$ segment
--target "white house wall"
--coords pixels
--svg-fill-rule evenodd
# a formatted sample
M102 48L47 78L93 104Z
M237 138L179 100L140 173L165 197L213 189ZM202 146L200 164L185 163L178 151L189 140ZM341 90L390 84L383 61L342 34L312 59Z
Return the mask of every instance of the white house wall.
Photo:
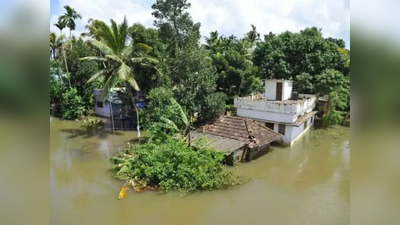
M293 87L293 83L290 81L284 81L283 84L283 91L282 100L289 100L291 97L291 95Z
M271 112L256 110L247 109L243 108L238 108L237 110L237 114L238 116L262 120L275 121L286 123L291 123L295 121L295 116L296 115Z
M268 100L276 100L276 80L266 80L265 83L265 99Z
M304 130L304 123L301 125L299 127L286 125L285 128L285 134L282 139L283 143L289 145L293 144L297 139L301 137L301 135L305 133L309 128L313 126L315 116L311 117L307 120L307 126ZM279 126L278 124L274 124L274 130L275 132L279 132Z
M98 105L96 103L95 110L95 114L99 116L108 117L110 117L110 106L104 102L103 103L103 107L101 108L96 106Z
M292 136L293 128L292 126L286 126L285 129L285 134L283 138L283 141L285 144L289 144L290 145L292 140Z
M265 99L268 100L276 100L276 87L277 83L282 83L282 100L287 100L291 98L292 89L293 87L293 83L292 81L284 80L266 80L265 83Z

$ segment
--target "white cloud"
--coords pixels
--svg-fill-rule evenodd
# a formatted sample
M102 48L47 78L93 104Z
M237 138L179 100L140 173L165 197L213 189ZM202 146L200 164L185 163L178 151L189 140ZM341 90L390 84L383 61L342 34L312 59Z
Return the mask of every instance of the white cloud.
M324 36L331 36L349 41L350 33L350 11L349 6L346 6L345 0L238 0L191 0L192 5L190 12L195 22L202 22L201 32L203 36L208 35L210 31L218 30L222 34L228 36L232 34L241 36L250 29L250 24L254 24L260 33L265 34L271 31L277 33L289 30L295 32L310 26L315 26L321 28ZM150 0L132 0L126 1L104 0L60 0L60 8L64 5L70 5L83 15L84 19L77 23L77 31L74 33L81 33L88 18L95 18L107 21L111 18L120 22L125 14L130 23L139 22L148 26L152 26L154 19L151 14L152 10L150 5L154 2ZM57 17L53 15L50 21L51 26L56 22ZM57 31L56 27L52 26L51 30Z

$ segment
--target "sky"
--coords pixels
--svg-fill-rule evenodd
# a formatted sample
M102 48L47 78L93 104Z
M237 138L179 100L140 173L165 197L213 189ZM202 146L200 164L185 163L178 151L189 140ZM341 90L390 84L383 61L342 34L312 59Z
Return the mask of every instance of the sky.
M266 34L270 32L279 33L288 30L293 32L297 32L307 27L315 26L322 29L322 33L326 37L340 38L345 40L347 47L350 47L350 0L188 0L192 5L189 11L194 21L201 23L201 36L208 36L210 32L216 30L225 36L235 35L241 38L245 32L250 30L252 23L256 26L259 33ZM151 6L155 0L50 0L50 30L56 32L60 32L53 24L57 22L57 17L64 12L63 6L68 5L72 7L82 15L83 19L77 22L77 27L74 33L78 35L84 31L84 27L89 18L98 19L109 21L110 17L120 23L125 14L130 24L138 22L148 27L153 26L154 17L151 14L152 11Z

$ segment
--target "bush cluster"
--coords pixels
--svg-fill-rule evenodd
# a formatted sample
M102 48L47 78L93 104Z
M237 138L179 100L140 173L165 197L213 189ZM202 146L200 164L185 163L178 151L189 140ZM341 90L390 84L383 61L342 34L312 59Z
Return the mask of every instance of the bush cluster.
M191 192L197 190L212 190L235 185L241 182L233 176L233 170L227 170L222 163L225 154L200 145L195 149L188 147L186 143L182 141L178 141L172 138L169 138L161 143L155 143L151 142L134 146L129 145L126 149L110 160L116 166L114 175L118 179L125 180L134 179L138 181L144 182L150 187L155 187L162 191L176 190L186 192Z

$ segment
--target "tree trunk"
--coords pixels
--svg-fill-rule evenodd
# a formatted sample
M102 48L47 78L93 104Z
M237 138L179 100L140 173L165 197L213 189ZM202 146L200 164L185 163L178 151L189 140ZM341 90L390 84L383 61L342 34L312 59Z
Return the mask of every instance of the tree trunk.
M70 45L72 51L73 46L72 48L72 31L70 28L69 32L70 30L70 39L69 37L70 41Z
M69 76L68 66L67 63L65 51L64 45L63 44L62 48L64 59L66 69L67 75L68 77L67 77L69 84L70 87L72 87L71 82Z
M136 101L134 97L133 90L133 89L130 85L129 83L126 83L127 92L129 89L129 92L128 92L131 98L132 103L136 113L136 123L137 127L138 137L139 145L140 143L141 137L140 130L139 113L138 109L136 105Z
M190 131L191 127L192 123L191 125L192 117L190 113L189 113L188 117L189 123L189 127L187 128L188 130L188 137L187 135L188 143L188 147L191 147L191 142Z

